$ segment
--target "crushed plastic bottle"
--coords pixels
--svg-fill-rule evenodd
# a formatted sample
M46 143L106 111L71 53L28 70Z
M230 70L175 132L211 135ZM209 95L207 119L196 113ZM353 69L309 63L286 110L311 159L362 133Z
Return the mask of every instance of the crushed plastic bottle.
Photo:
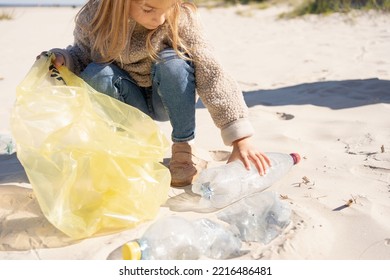
M7 154L9 155L15 152L16 150L16 146L14 141L12 137L8 135L0 135L0 154Z
M179 216L169 216L158 220L147 229L141 238L129 242L123 245L122 250L123 259L128 260L196 260L203 256L215 259L226 259L233 255L238 253L241 247L241 240L237 237L231 231L219 224L206 218L202 218L194 221L191 221Z
M224 165L219 166L203 170L192 185L192 191L201 196L200 204L206 207L222 208L248 195L262 191L269 187L288 172L293 165L297 164L300 160L300 156L295 153L290 154L278 153L266 153L271 162L271 166L264 176L260 176L256 168L253 165L250 170L246 169L241 161L237 160Z
M200 232L198 236L200 249L203 255L209 258L216 259L227 259L240 254L241 240L231 231L222 225L209 219L203 218L194 221L194 225Z
M149 227L141 238L125 244L122 251L124 259L133 260L189 260L198 259L200 255L197 243L197 234L196 229L191 222L183 218L176 216L172 216L158 220Z
M232 231L238 231L240 239L245 242L262 242L263 244L267 244L281 234L291 221L291 211L289 204L279 198L276 192L266 191L246 197L220 211L217 216L217 218L229 224Z

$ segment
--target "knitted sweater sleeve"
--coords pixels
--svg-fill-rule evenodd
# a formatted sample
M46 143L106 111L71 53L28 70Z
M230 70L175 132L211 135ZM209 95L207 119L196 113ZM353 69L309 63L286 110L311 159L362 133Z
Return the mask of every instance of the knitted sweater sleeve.
M243 95L234 79L226 72L223 69L212 53L211 49L201 34L201 28L193 12L188 8L183 7L183 11L180 23L180 35L191 49L195 68L195 73L197 93L205 106L208 110L216 126L221 129L221 135L223 140L226 145L231 145L236 140L253 135L253 128L248 118L248 108L244 100Z

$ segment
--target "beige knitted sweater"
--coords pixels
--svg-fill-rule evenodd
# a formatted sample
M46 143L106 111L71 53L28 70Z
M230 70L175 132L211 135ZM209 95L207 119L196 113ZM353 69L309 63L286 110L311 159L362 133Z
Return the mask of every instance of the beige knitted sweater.
M253 135L253 129L248 119L248 109L244 101L243 96L236 83L222 68L213 55L208 45L201 34L201 29L193 12L183 6L180 21L180 28L179 35L193 51L193 56L195 72L196 90L198 95L210 114L216 126L221 129L221 135L225 145L231 145L234 140ZM151 69L153 62L149 56L146 47L146 37L149 31L130 19L131 28L132 32L125 49L115 61L122 69L126 70L139 86L146 87L151 86ZM74 44L64 49L52 49L63 54L65 58L65 65L77 75L93 60L91 49L94 38L83 29L95 14L98 1L92 1L92 3L78 18L74 32ZM161 25L152 37L152 42L157 52L171 46L168 37L167 26Z

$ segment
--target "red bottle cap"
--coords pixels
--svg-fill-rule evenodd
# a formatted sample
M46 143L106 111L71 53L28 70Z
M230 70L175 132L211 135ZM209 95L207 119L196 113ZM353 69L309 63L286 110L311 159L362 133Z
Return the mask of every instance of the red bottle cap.
M293 158L294 164L294 165L300 162L301 158L299 154L297 153L292 153L289 155Z

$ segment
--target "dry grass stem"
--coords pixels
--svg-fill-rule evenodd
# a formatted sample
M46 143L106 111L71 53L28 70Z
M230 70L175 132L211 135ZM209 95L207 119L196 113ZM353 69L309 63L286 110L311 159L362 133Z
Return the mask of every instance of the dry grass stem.
M284 195L280 194L280 199L284 200L289 199L288 195Z

